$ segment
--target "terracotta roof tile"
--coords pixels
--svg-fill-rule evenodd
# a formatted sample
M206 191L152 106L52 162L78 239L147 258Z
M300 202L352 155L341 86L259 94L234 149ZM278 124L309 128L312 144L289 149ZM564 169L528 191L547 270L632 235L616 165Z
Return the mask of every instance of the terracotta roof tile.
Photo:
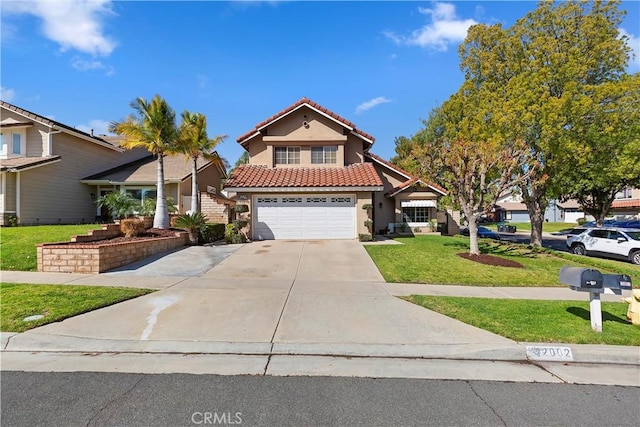
M627 208L640 207L640 199L638 199L622 200L618 199L613 201L612 206L614 208Z
M394 194L403 189L413 184L418 181L421 181L427 185L432 187L445 194L448 194L448 191L444 188L429 180L419 179L412 174L401 168L382 158L370 152L365 154L366 156L379 162L383 164L390 169L394 170L399 173L406 176L411 178L407 181L389 191L387 194Z
M368 163L355 164L342 168L271 168L259 165L242 165L236 168L225 184L225 188L251 188L304 187L379 187L383 185L381 180L372 164Z
M331 117L345 126L352 128L354 133L368 140L373 143L376 139L371 135L363 131L356 129L356 125L350 121L312 101L305 97L290 106L270 117L257 124L254 129L251 130L237 138L237 142L242 143L247 139L259 131L259 129L277 120L288 113L305 104L317 110L318 110Z

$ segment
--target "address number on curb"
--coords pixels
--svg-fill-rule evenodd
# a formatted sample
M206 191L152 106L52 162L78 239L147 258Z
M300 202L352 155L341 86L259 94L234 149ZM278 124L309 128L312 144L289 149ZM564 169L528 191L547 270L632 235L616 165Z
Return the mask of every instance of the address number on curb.
M573 355L570 347L541 346L526 346L526 355L529 360L546 361L573 361Z

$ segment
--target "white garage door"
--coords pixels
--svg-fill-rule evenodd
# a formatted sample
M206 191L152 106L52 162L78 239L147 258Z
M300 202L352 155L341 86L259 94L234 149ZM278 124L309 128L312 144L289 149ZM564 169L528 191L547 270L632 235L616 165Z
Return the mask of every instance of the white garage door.
M355 195L313 195L304 195L254 196L254 239L258 240L281 239L348 239L355 238L356 230L355 220L356 216L355 206L356 202Z

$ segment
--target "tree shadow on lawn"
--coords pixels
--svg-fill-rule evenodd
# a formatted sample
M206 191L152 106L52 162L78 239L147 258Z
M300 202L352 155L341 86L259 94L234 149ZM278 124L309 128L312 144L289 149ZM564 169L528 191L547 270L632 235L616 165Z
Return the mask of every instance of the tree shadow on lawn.
M481 239L478 244L480 252L484 254L494 255L511 256L530 258L535 258L540 254L532 247L503 242L502 243L496 242L483 242ZM469 249L469 244L463 241L459 240L445 243L444 246L459 248L468 251Z
M590 311L585 309L581 307L569 307L565 310L571 314L572 314L585 320L590 321ZM612 314L606 311L602 311L602 322L613 322L625 324L630 324L625 318L617 315Z

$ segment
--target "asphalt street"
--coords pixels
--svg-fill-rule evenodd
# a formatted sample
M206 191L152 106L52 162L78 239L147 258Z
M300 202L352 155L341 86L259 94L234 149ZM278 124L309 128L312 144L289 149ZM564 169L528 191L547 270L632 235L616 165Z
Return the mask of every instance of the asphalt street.
M473 425L524 426L528 425L637 426L639 412L640 388L632 387L500 382L362 378L223 376L179 374L154 375L109 373L47 373L1 372L2 426L28 426L37 425L60 426L122 425L131 426L177 426L222 424L233 425Z
M569 252L567 247L566 242L567 236L555 236L543 235L542 245L543 247L559 251ZM502 240L525 244L530 244L530 233L499 233Z

